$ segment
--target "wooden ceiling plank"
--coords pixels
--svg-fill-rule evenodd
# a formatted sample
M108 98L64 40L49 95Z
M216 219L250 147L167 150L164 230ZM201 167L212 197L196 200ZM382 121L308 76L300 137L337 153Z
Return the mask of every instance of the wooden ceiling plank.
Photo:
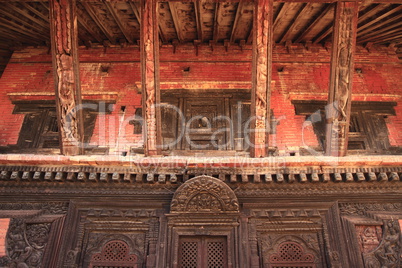
M135 16L138 21L139 25L141 25L141 14L139 10L139 7L135 4L138 2L132 2L130 1L128 2Z
M314 38L314 39L313 43L316 44L320 42L325 38L332 33L333 29L333 23L329 23L331 24L327 25L326 30L319 35L318 37Z
M219 38L220 30L220 23L219 23L221 15L222 9L221 10L221 5L218 1L215 5L216 5L215 12L214 22L213 39L214 42L217 43Z
M34 39L23 34L15 31L11 31L11 32L7 29L5 28L3 23L0 23L0 32L2 36L2 37L6 37L10 40L12 40L11 44L12 43L16 41L24 42L30 44L28 43L33 43L39 45L39 44L43 44L43 40Z
M367 33L370 35L374 35L369 32L371 32L376 29L378 29L377 31L375 32L380 32L385 30L385 29L390 27L392 28L396 27L395 26L394 22L400 22L400 21L402 18L402 14L399 15L391 18L390 19L374 25L372 27L368 28L365 30L358 33L358 36L361 36ZM383 27L388 24L392 24L391 23L393 24L389 26L384 28ZM379 29L377 28L381 28Z
M90 16L101 30L104 34L109 40L112 44L116 44L116 40L107 27L100 19L101 17L96 10L93 9L91 5L85 2L80 3L82 4Z
M50 31L49 21L48 20L46 21L40 20L34 17L29 14L28 10L24 10L16 6L11 4L8 4L5 6L13 10L22 16L27 18L31 21L42 27L48 32Z
M375 37L382 34L393 32L399 29L395 29L394 31L389 31L397 27L401 27L402 25L402 20L401 22L394 24L391 25L387 27L383 28L373 33L361 36L360 38L358 35L358 41L361 42L367 42L365 41L361 41L359 40L363 40ZM402 14L401 17L402 19ZM399 19L398 20L399 22Z
M49 21L48 14L44 14L30 5L28 4L30 3L21 3L23 6L25 8L36 15L41 18L45 21L49 23Z
M118 13L118 12L115 8L112 3L108 2L105 2L106 7L113 17L119 28L122 32L128 42L132 44L133 42L133 40L130 35L130 31L128 30L126 25L122 22L121 18Z
M323 8L323 9L320 13L320 14L309 26L301 35L301 36L297 38L295 42L301 42L307 34L309 34L320 22L323 17L329 12L333 9L334 9L334 5L332 4L330 4Z
M235 18L233 25L232 31L230 39L230 42L233 43L235 41L236 37L236 33L239 26L239 22L242 12L244 6L244 2L241 0L240 1L238 5L236 13Z
M387 12L382 15L377 17L369 22L365 23L365 24L358 28L358 33L374 24L391 15L397 12L402 10L402 5L401 5Z
M296 15L293 21L285 32L283 36L280 40L280 43L282 43L286 41L293 41L289 39L289 37L294 30L298 27L299 27L301 23L301 19L305 16L306 16L308 12L311 12L312 8L312 4L310 3L306 3L308 4L303 4L303 5L299 11Z
M35 31L40 35L43 37L46 36L49 38L49 30L41 28L39 28L31 23L30 23L3 9L2 8L1 13L4 15L15 21L20 23L21 24L20 26L26 27L26 29L31 29ZM9 21L10 24L13 24L18 25L15 22ZM5 6L8 7L8 5Z
M177 13L176 5L177 3L169 1L168 3L171 14L173 19L174 25L178 39L179 42L183 42L184 41L183 34L181 30L180 20L179 19Z
M78 16L77 19L78 19L78 23L93 37L100 43L104 42L103 41L103 38L92 29L85 21L81 16Z
M27 29L23 29L25 28L20 26L22 25L14 24L16 23L10 21L3 18L0 18L0 26L17 32L21 34L29 37L39 41L44 41L49 39L49 37L39 36L38 35L38 34L33 33L33 34Z
M194 7L196 18L197 31L198 41L199 39L202 43L204 41L204 37L203 33L204 31L203 26L203 22L202 17L203 19L202 8L201 9L203 0L199 0L199 1L194 2Z
M359 16L359 22L363 21L371 17L376 15L379 12L389 7L390 5L391 4L387 4L385 5L378 5L371 10L361 16Z
M280 9L280 10L276 18L275 17L274 26L273 24L274 29L276 28L279 23L280 23L282 18L284 17L288 10L291 6L292 3L285 2Z
M372 40L373 44L383 44L392 43L396 40L400 38L402 38L402 32L400 29L399 31L394 33L394 34L389 35L385 35L381 37L377 37L379 38L376 40Z

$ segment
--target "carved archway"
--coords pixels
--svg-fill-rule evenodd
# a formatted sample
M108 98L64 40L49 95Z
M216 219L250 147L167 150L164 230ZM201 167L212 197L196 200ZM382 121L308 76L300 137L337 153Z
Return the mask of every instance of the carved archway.
M287 241L281 243L278 247L276 252L270 256L269 261L271 265L270 267L274 268L279 267L283 268L288 267L294 268L298 267L309 268L316 268L315 261L315 256L309 253L305 253L305 249L298 243L293 241Z
M171 213L196 212L239 212L239 204L236 196L229 186L220 180L209 176L202 175L189 180L179 187L175 193L171 205Z

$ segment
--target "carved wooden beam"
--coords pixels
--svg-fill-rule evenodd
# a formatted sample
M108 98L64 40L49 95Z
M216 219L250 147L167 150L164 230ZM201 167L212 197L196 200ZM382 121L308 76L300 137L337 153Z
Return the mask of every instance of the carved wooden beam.
M326 108L327 112L326 144L325 153L330 156L345 156L347 151L351 104L352 82L354 66L354 58L356 42L358 10L358 4L354 2L339 2L336 7L334 27L330 74L328 103Z
M274 41L273 38L273 0L257 0L255 8L256 12L256 16L254 16L254 29L253 52L252 88L251 101L251 116L253 116L251 134L251 157L267 157L270 110L270 90L272 70L272 49Z
M141 0L141 61L142 83L142 99L144 124L144 140L145 154L150 156L153 155L161 155L161 122L160 109L155 106L160 102L159 79L159 49L158 26L156 15L156 1L152 0Z
M61 148L61 153L65 155L75 155L84 153L82 144L83 138L83 120L82 109L77 109L81 104L81 95L79 71L77 31L76 0L49 0L50 14L51 44L53 68L55 83L56 106L59 129L59 136Z

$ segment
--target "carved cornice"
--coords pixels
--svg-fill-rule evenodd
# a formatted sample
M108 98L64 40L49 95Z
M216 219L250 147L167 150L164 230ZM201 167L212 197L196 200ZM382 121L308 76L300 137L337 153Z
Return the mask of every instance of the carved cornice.
M247 167L243 168L237 167L230 168L226 167L170 167L166 168L162 167L146 166L142 167L122 168L117 165L106 167L80 166L0 166L0 182L7 182L46 183L62 182L83 184L81 183L108 183L117 185L122 183L131 184L169 184L182 183L190 179L199 175L206 175L217 178L227 183L278 184L288 183L289 184L296 183L311 184L332 182L339 183L350 183L354 182L365 183L381 182L394 183L402 182L402 166L347 167L322 167L308 166L308 162L304 167L299 166L295 167Z
M366 213L371 212L397 212L402 213L402 204L401 202L395 203L381 203L375 202L377 203L339 203L339 209L341 214L344 215L366 215Z

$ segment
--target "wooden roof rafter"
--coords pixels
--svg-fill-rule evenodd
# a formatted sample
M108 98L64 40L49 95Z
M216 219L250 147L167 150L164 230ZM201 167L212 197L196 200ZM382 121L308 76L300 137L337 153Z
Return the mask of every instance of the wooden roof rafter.
M42 19L39 19L29 14L29 10L25 9L27 10L22 9L16 5L8 3L7 5L6 3L6 7L14 11L23 17L29 18L28 19L46 30L46 32L49 32L50 30L49 20L44 18L40 17Z
M39 27L33 23L29 22L20 18L23 18L23 16L17 16L8 11L4 9L2 9L0 13L1 14L7 17L13 21L9 21L10 25L17 27L21 26L26 29L30 29L32 30L38 35L42 38L47 39L49 39L50 32L49 29L44 28L40 26L41 27ZM11 9L8 3L4 5L10 9ZM18 22L19 24L16 23Z
M385 13L381 15L376 17L376 18L371 20L363 25L359 27L358 26L357 32L358 30L358 35L361 34L362 30L364 32L362 33L367 32L363 30L369 27L374 24L375 24L397 12L402 10L402 5L401 5L397 7L396 7ZM361 21L360 19L358 23L362 22Z
M221 5L218 1L217 3L215 3L215 10L214 23L213 36L213 40L216 44L217 43L220 35L220 23L221 9Z
M27 9L29 11L41 18L45 21L49 22L49 14L44 14L30 5L31 4L23 2L21 3L23 7Z
M177 10L177 4L176 2L168 1L168 3L171 13L174 24L174 25L178 39L179 42L184 42L184 39L183 34L181 30L181 25L180 21L178 17Z
M240 19L240 18L242 15L243 8L244 4L244 2L245 1L241 0L240 1L238 5L235 17L230 38L230 42L234 42L235 40L236 32L239 26L238 26Z
M287 41L291 41L290 38L291 34L298 28L300 28L302 23L301 20L303 18L311 12L313 11L312 4L313 3L304 3L299 10L293 21L286 30L283 35L280 39L279 43L282 43Z
M133 42L134 44L133 39L130 35L130 32L126 24L121 20L121 16L119 16L118 11L115 7L113 3L109 2L105 2L107 9L110 13L114 19L118 26L121 31L125 37L128 42L132 44Z
M85 15L83 10L79 9L77 9L77 18L78 22L85 30L86 31L100 43L102 43L104 39L98 32L90 26L84 18L85 18Z
M402 25L402 23L400 20L400 18L402 18L402 14L401 16L399 16L397 17L401 17L397 19L398 23L389 25L389 26L380 29L376 32L371 34L369 34L359 37L358 35L358 41L363 43L366 42L371 39L392 33L401 29Z
M100 19L101 17L99 13L89 4L87 2L83 2L80 4L82 4L88 13L89 15L99 28L111 43L115 45L116 41L113 35L107 25Z
M323 10L319 12L320 15L311 22L307 28L301 34L296 40L295 42L301 42L304 38L307 35L318 25L323 17L332 10L334 9L334 4L328 4L321 9Z
M203 0L199 0L194 2L194 7L196 18L197 33L198 39L199 40L202 42L204 41L204 37L203 18L203 14L202 10L203 10L202 6Z

